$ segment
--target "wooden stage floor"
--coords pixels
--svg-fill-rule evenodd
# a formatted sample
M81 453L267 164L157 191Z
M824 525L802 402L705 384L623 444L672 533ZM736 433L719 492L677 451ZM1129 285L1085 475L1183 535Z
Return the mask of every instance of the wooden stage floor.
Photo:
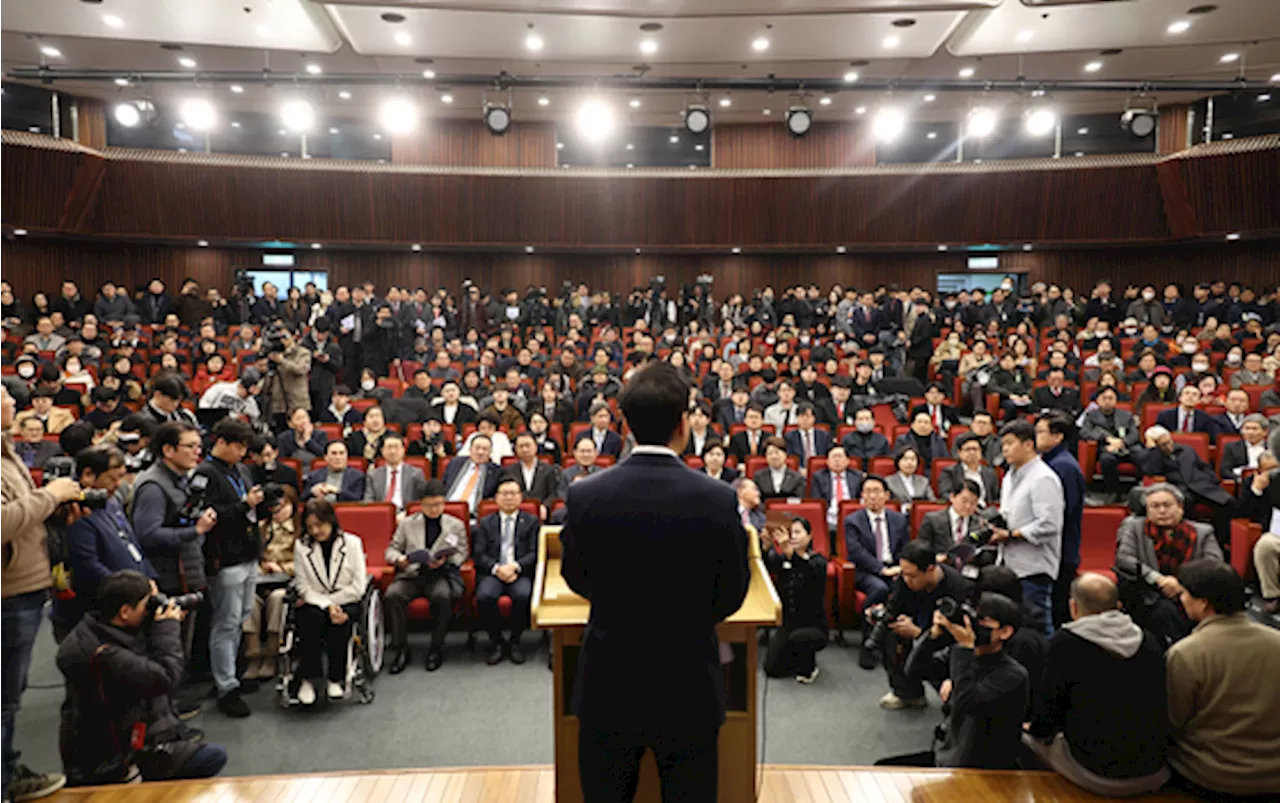
M65 790L47 799L51 803L396 803L554 803L553 774L550 766L515 767L445 768L424 770L218 778L210 781L193 781ZM896 803L952 803L956 801L989 801L993 803L1060 803L1101 800L1052 774L1040 773L769 765L764 768L764 784L760 803L842 803L856 801L886 801ZM1184 801L1190 798L1172 794L1135 798L1144 801Z

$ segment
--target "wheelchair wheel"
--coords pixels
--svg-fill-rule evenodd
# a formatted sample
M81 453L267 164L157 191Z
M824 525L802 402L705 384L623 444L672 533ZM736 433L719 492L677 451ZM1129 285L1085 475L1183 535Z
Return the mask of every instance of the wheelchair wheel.
M361 646L359 658L363 661L365 673L370 682L381 670L384 662L385 648L385 625L381 595L377 589L371 585L363 601L358 633Z

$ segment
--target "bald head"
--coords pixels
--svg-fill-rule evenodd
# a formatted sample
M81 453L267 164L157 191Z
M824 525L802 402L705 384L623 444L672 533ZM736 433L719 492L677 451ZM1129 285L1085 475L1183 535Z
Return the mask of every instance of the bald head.
M1119 600L1118 586L1106 576L1095 573L1085 573L1076 578L1072 583L1070 589L1070 598L1073 603L1073 618L1077 619L1090 615L1098 614L1117 609Z

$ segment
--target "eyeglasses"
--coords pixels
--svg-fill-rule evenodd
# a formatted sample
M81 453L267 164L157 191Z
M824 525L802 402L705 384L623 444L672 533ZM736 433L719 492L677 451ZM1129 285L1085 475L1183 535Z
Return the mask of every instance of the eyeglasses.
M201 442L198 441L194 442L181 443L177 444L177 448L187 449L192 450L199 450L201 446Z

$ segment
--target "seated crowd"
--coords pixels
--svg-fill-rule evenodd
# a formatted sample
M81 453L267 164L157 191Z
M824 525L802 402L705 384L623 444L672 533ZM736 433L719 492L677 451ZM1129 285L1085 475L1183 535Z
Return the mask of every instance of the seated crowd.
M206 664L223 714L250 716L242 696L276 675L285 621L296 629L298 667L287 692L305 706L349 695L348 644L371 582L386 608L392 675L409 667L409 621L431 619L427 671L446 662L445 635L456 621L488 634L487 663L522 663L540 525L564 523L567 488L625 459L634 446L615 399L633 371L652 359L675 364L691 386L686 463L737 488L741 521L755 530L785 610L765 649L764 671L814 684L829 631L859 630L859 665L887 670L886 710L926 706L925 683L944 701L944 719L931 750L886 762L986 768L1048 767L1097 794L1133 795L1175 780L1196 793L1278 793L1280 725L1280 702L1268 680L1280 674L1280 634L1248 621L1245 579L1224 560L1257 567L1263 616L1280 604L1280 335L1277 296L1218 281L1197 286L1185 301L1178 288L1129 287L1118 297L1101 281L1086 304L1058 286L937 294L922 290L795 287L714 303L705 286L669 301L658 286L619 301L581 285L558 298L465 286L457 299L445 289L348 287L222 294L188 279L175 299L157 278L133 296L108 281L91 304L69 280L54 302L38 292L27 309L4 283L4 529L6 534L5 789L44 791L60 781L9 761L17 702L36 627L48 591L68 697L61 736L65 771L72 784L214 775L227 755L183 722L200 709L182 684ZM355 534L350 517L374 503L389 512L384 532ZM140 720L152 726L128 755L106 747ZM1085 531L1087 508L1116 512L1107 532ZM108 707L102 689L118 685L128 705ZM1082 552L1102 538L1107 558L1097 565ZM1233 548L1233 525L1263 535ZM41 544L52 531L49 548L9 552L9 542Z

